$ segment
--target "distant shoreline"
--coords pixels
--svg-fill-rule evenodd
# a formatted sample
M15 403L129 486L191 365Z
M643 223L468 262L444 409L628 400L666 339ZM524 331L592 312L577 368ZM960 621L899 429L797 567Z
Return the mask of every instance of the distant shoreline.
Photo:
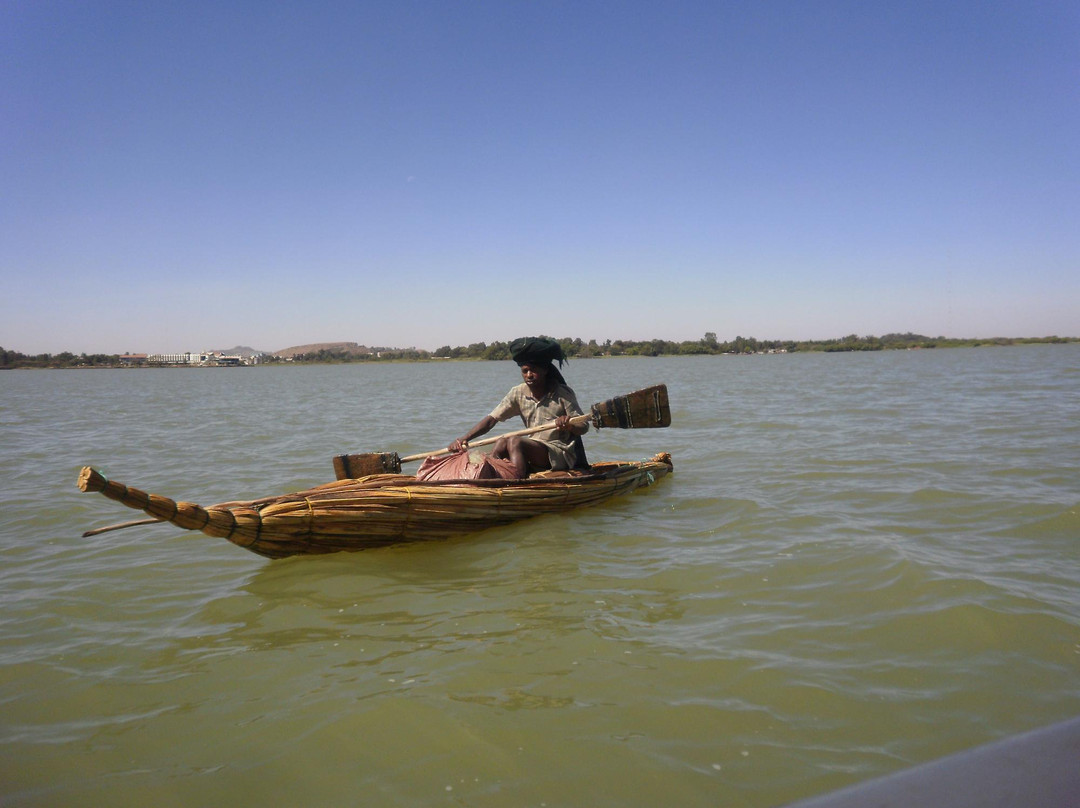
M719 344L711 334L701 341L674 343L657 340L646 342L607 341L602 346L593 341L587 344L577 340L561 340L569 359L613 359L644 356L656 358L679 356L736 356L867 352L961 348L1010 347L1033 345L1080 343L1080 337L965 339L929 338L908 334L882 337L847 337L842 339L804 342L758 340L749 338ZM337 353L324 349L314 356L302 355L288 358L269 354L257 354L249 364L169 363L142 361L123 361L120 355L76 355L69 353L30 356L0 349L0 370L37 369L178 369L383 363L510 360L508 347L505 343L479 344L463 348L444 348L434 353L412 349L382 349L377 353Z

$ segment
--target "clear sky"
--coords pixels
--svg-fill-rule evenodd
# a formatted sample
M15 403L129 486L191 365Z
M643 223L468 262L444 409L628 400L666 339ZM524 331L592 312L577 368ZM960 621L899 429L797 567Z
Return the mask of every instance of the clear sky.
M324 340L431 349L541 333L586 339L698 339L709 330L720 338L807 339L913 331L936 337L1080 335L1080 5L1075 0L850 2L795 0L671 2L419 2L4 1L0 10L0 346L25 353L185 351L249 346L265 351Z

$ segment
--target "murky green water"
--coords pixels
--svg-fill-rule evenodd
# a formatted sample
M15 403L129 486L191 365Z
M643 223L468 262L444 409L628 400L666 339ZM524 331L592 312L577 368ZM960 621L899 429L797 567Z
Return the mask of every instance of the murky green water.
M674 455L675 475L613 504L436 544L269 562L222 541L160 525L80 539L81 531L139 515L74 485L79 466L92 463L120 482L202 504L290 491L332 479L331 456L345 451L433 449L456 437L489 409L516 379L509 362L151 371L12 371L0 373L0 798L4 805L157 805L772 806L1080 714L1080 345L901 353L573 361L565 371L584 405L663 380L671 389L674 423L670 430L608 431L588 436L591 459L641 459L664 449Z

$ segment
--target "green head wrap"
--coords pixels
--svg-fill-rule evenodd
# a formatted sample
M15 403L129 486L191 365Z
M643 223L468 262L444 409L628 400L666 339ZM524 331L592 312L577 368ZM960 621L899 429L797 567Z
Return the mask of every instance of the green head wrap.
M543 337L525 337L514 340L509 346L512 358L517 364L546 364L558 361L560 366L566 361L566 356L561 346L557 341Z

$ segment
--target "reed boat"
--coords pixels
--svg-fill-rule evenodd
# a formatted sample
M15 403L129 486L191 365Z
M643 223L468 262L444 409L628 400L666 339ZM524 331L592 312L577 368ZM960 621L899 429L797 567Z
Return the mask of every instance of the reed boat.
M83 492L96 492L154 518L112 527L124 527L161 521L228 541L267 558L370 549L405 542L442 539L467 534L545 514L554 514L596 504L655 482L673 470L671 456L663 452L643 462L598 462L584 470L536 473L524 479L435 480L419 481L412 475L380 473L334 481L307 490L250 501L223 503L206 507L145 492L111 480L90 466L82 468L77 485Z
M364 550L404 542L443 539L546 514L592 505L652 483L672 471L671 454L661 453L643 462L601 462L576 470L539 472L522 479L421 479L400 473L402 463L450 454L446 448L403 457L393 452L338 455L332 459L337 481L303 491L249 501L228 502L206 507L145 492L111 480L90 466L82 468L77 485L83 492L96 492L153 517L88 531L83 537L117 529L162 522L225 539L265 557L280 558L295 555ZM570 423L588 423L595 428L664 428L672 423L666 385L660 384L594 404L588 415L575 416ZM554 428L554 422L504 434L526 435ZM470 442L470 448L498 441L498 437Z

